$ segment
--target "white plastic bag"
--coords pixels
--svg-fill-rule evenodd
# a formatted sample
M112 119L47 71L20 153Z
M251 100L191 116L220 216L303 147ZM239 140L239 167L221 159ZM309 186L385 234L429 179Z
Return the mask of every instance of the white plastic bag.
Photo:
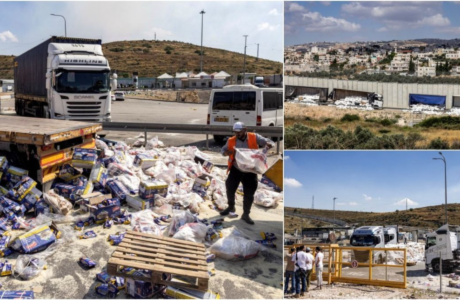
M154 177L158 180L162 180L165 182L169 185L173 185L176 180L176 176L175 167L173 164L169 164L169 165L165 171L165 169Z
M221 210L225 210L228 206L228 200L226 196L221 195L216 192L214 192L213 196L214 202L218 209Z
M190 211L186 210L188 211L183 211L179 213L174 215L169 229L169 235L172 236L179 230L179 228L188 223L192 223L195 222L196 218L192 215Z
M147 142L146 149L149 150L160 147L164 147L164 143L158 140L158 136L155 136L155 137L151 139Z
M96 139L95 144L96 144L96 148L101 150L103 149L105 149L103 150L108 149L108 145L103 141L99 139Z
M130 220L133 232L134 231L146 233L157 235L161 236L161 227L154 222L154 216L151 210L143 210L138 212L134 213L131 214Z
M254 196L254 203L260 206L267 207L272 207L276 208L278 206L278 202L283 200L282 193L272 192L268 190L260 189L261 190L257 190Z
M202 243L205 237L209 227L204 224L200 223L188 223L181 227L180 227L178 231L174 234L173 238L189 241L193 242Z
M177 198L179 198L178 202L184 207L189 209L191 213L199 213L200 211L200 205L203 201L201 197L195 193L187 193L189 194L181 195Z
M136 176L134 176L127 174L123 174L116 177L116 179L120 181L128 190L130 193L134 194L138 192L140 183L140 179Z
M13 277L19 277L24 280L30 280L38 276L44 268L46 264L46 260L43 257L43 255L19 255L16 260L13 271Z
M217 256L226 260L233 261L237 261L246 260L257 256L261 249L261 245L251 240L240 237L234 235L230 235L230 236L220 239L216 242L210 247L209 251Z
M264 174L268 169L267 159L266 154L266 147L264 150L242 149L236 148L236 152L235 159L240 170L244 172L248 172L258 174Z

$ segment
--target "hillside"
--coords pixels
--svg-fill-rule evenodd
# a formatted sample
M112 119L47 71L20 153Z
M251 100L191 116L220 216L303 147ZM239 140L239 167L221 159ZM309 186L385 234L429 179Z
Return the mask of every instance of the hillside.
M156 77L164 73L167 73L174 76L176 72L184 72L189 71L200 72L200 46L176 41L153 41L143 40L141 41L120 41L103 44L103 50L104 54L108 59L112 69L118 70L119 77L130 75L134 72L138 72L140 77ZM209 74L214 72L225 71L234 76L243 70L243 65L244 55L239 53L213 48L203 47L203 71ZM246 55L246 70L250 73L256 73L262 75L281 74L283 68L282 63L261 59L256 62L256 57ZM0 78L13 78L12 56L0 56Z
M344 211L336 210L336 218L345 222L359 226L366 225L395 225L419 227L436 228L444 224L445 214L444 205L438 205L436 206L430 206L408 210L402 210L391 212L380 213L351 211ZM455 203L447 205L449 224L456 225L460 225L460 204ZM285 207L285 211L292 211L296 210L297 213L302 213L332 218L333 214L333 210L304 209ZM295 228L294 223L299 227L299 220L289 217L285 217L285 229Z

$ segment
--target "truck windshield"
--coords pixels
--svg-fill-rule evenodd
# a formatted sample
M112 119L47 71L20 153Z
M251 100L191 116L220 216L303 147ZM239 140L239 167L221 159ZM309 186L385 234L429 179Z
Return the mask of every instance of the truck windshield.
M77 71L61 70L57 70L56 74L60 76L56 76L56 91L63 93L105 93L109 91L110 81L109 71Z
M374 237L371 235L353 235L350 240L350 244L353 246L373 246L374 244Z

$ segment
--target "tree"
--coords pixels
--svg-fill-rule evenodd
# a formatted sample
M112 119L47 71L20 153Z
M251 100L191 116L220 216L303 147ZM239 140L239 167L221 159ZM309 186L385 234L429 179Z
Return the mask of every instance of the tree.
M410 59L409 66L409 73L414 73L415 71L415 64L412 60L412 56Z
M330 66L330 71L337 71L339 67L337 63L337 59L334 59Z
M315 54L313 58L314 61L319 61L319 55Z

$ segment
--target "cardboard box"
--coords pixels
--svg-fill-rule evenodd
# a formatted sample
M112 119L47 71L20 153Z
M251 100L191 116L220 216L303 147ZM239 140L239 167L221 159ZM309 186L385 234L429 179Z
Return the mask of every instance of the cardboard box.
M82 174L79 170L68 164L66 164L62 166L60 171L59 172L58 177L62 179L67 182L72 180L78 177Z
M120 181L116 180L109 180L106 185L106 188L111 192L112 196L112 197L120 199L122 202L126 201L126 196L130 194L130 192L128 190Z
M133 162L133 165L137 167L141 167L142 169L146 169L151 167L155 165L157 160L152 156L144 153L142 153L136 155Z
M7 211L11 211L18 216L23 216L26 210L24 206L17 203L11 200L4 196L1 196L0 199L0 208L6 215Z
M35 203L35 211L34 209L35 216L38 216L40 214L50 213L50 208L48 204L43 200L40 200Z
M108 218L114 218L119 216L121 212L121 207L120 209L121 204L119 199L113 199L115 204L108 205L102 204L106 200L110 200L112 197L107 198L102 196L98 197L93 197L88 200L89 204L86 205L88 210L93 218L94 217L96 223L99 224L103 223Z
M168 184L165 182L161 180L156 180L152 181L141 181L139 188L139 196L144 199L153 199L155 195L159 195L163 197L166 197L168 190Z
M4 187L0 186L0 196L7 196L9 192L9 190Z
M89 177L91 182L92 182L95 189L104 189L107 181L108 180L108 176L107 171L102 164L97 164L93 169Z
M182 288L178 288L170 286L167 286L165 293L168 296L174 299L220 299L220 295L209 290L206 292L192 289ZM179 282L184 283L184 281L176 279L177 278L172 278L171 282Z
M3 176L4 173L8 170L10 166L8 161L5 156L0 156L0 181Z
M32 291L0 291L0 299L34 299L34 292Z
M9 192L9 196L16 201L20 201L38 184L34 180L27 176L24 176L21 180L17 182L13 188Z
M72 160L72 166L75 167L87 169L92 169L96 162L97 158L97 151L94 149L76 148L73 155Z
M138 195L132 195L128 194L126 198L126 201L129 206L137 210L142 210L149 209L154 207L154 199L143 199Z
M211 173L214 166L214 164L207 160L198 156L195 156L194 161L197 163L201 164L203 168L207 173Z
M15 184L21 180L23 176L27 176L28 175L28 171L20 168L14 167L13 166L9 168L8 169L5 176L6 176L6 180L14 185Z
M75 186L67 184L61 183L59 183L55 185L54 190L57 194L67 199L72 201L72 203L79 199L84 190L82 188Z
M154 292L154 284L150 282L146 282L129 278L126 278L126 293L130 295L132 297L136 299L143 299L150 298L153 296Z
M277 192L281 192L283 190L272 181L264 175L263 175L260 181L262 183L272 188Z
M81 198L76 203L80 205L80 209L86 212L88 212L88 205L96 205L107 199L111 199L113 197L109 194L103 194L100 192L93 192L91 193L82 195Z
M49 246L55 242L57 238L54 232L59 232L59 231L54 223L49 224L51 225L42 225L35 228L24 234L17 237L12 243L11 248L19 252L24 254L28 254L38 252L44 250Z

